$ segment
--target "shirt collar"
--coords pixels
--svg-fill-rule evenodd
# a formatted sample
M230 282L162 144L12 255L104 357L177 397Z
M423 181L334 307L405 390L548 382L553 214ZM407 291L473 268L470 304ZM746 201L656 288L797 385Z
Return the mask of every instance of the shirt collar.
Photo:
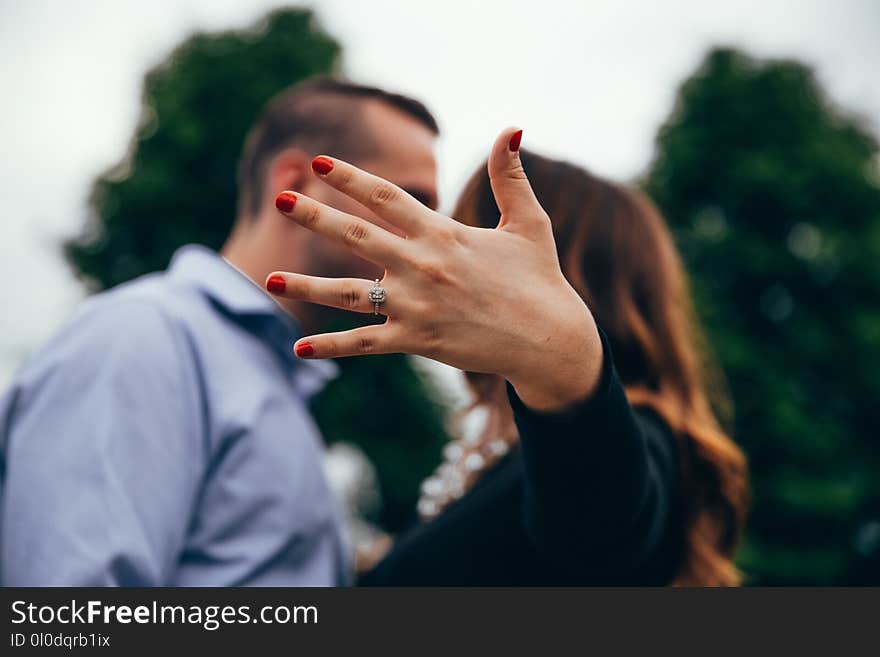
M200 291L231 318L244 325L265 340L289 363L295 366L294 379L302 394L307 397L317 394L327 383L339 374L338 366L331 360L303 360L296 357L292 349L293 340L304 335L295 318L278 305L269 295L252 280L216 252L199 245L188 245L176 250L168 270L172 277L183 280Z
M288 315L282 316L283 311L273 299L244 274L215 252L201 245L187 245L177 250L173 256L169 269L172 277L184 279L216 303L233 315L257 315L276 316L295 325L293 319Z

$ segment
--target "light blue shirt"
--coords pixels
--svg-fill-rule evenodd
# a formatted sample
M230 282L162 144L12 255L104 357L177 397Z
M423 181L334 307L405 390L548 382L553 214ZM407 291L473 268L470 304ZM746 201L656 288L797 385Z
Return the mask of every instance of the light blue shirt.
M256 586L338 585L347 582L348 559L339 510L322 471L323 443L307 407L308 398L336 373L332 362L298 360L291 352L297 326L266 293L212 251L192 246L178 250L168 271L146 276L88 300L73 320L16 376L0 403L0 581L3 585Z

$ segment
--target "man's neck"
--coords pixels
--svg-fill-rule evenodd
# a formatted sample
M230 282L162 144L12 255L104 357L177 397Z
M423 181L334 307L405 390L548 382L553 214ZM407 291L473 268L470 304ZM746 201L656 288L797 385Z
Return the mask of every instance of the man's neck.
M220 250L220 255L241 272L261 287L271 270L267 270L269 263L269 254L263 254L262 263L259 258L254 257L254 252L260 250L254 245L255 239L244 231L236 228Z
M296 266L296 258L289 246L267 235L256 225L244 226L239 222L220 251L220 255L262 289L266 279L272 272L281 270L298 271L302 268ZM297 301L283 300L276 298L289 313L294 316L304 331L314 332L316 323L314 307L309 304Z

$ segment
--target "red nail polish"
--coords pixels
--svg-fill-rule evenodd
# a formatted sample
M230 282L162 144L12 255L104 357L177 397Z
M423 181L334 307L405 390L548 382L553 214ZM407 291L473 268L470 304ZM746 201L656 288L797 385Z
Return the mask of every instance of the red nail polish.
M518 130L510 137L509 144L509 150L512 152L516 152L519 150L523 132L523 130Z
M311 343L307 342L303 342L295 347L295 354L299 357L307 357L313 355L314 349Z
M276 207L279 211L286 213L290 213L293 209L296 203L296 195L293 193L288 191L284 191L277 196L275 201Z
M328 175L333 169L333 162L328 158L322 156L318 156L312 160L312 167L315 172L321 175Z
M280 294L284 293L286 286L286 282L283 276L275 274L269 277L266 282L266 288L270 293Z

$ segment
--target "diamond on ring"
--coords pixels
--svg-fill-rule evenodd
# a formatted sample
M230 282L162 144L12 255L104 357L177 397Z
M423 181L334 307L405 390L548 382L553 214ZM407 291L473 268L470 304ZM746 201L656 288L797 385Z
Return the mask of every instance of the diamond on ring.
M368 295L369 301L374 304L374 314L378 316L380 305L386 301L386 291L380 284L380 280L376 278L373 285L370 289Z

